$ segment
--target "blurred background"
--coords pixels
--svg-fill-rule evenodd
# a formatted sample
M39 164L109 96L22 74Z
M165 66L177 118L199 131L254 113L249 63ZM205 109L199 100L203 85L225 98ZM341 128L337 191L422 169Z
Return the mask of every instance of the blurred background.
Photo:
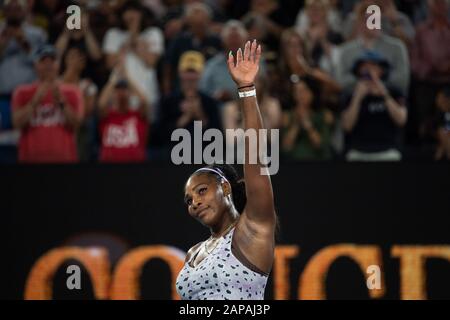
M449 213L450 171L450 3L446 0L238 0L79 0L0 0L0 211L5 219L5 258L0 267L7 280L0 293L5 299L174 298L171 281L186 250L208 234L187 216L182 199L184 182L194 167L173 165L170 156L173 145L170 134L179 127L194 132L194 121L201 120L204 128L235 129L243 127L235 87L225 64L228 53L242 47L247 40L258 39L264 50L256 86L264 127L280 130L280 173L273 177L276 202L281 224L279 250L267 297L276 299L367 298L406 299L449 298L450 254ZM83 268L83 291L69 291L65 286L65 266L76 263ZM382 265L383 290L366 289L366 267L372 264ZM381 30L367 28L367 7L376 3L381 9ZM65 11L73 3L81 8L80 29L69 30L73 16ZM145 250L132 255L127 265L125 257L141 246ZM314 258L327 247L330 253Z
M0 157L1 163L34 162L135 162L168 161L171 147L170 134L176 128L192 129L193 120L202 120L205 128L233 129L241 126L235 86L227 73L226 58L229 51L242 47L249 38L262 42L264 54L257 86L265 128L281 129L280 147L284 161L393 161L410 160L447 161L450 157L449 137L450 121L450 47L449 4L447 0L409 1L380 0L376 1L326 0L311 1L275 0L232 1L228 0L195 1L191 0L103 1L10 0L1 2L0 23ZM368 30L366 8L375 3L381 8L382 30ZM66 23L70 15L65 11L71 3L81 7L81 29L68 30ZM383 87L374 84L368 69L374 69ZM68 108L52 108L64 100ZM392 100L380 99L385 92ZM386 101L395 103L394 108L388 108ZM43 83L51 83L45 89Z

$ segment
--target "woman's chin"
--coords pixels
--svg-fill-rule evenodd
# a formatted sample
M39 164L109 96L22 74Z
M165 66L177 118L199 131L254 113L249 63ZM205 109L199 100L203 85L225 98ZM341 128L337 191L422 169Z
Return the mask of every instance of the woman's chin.
M212 224L211 223L210 219L207 218L209 217L204 217L202 218L198 218L198 222L199 221L204 225L208 227Z
M213 223L212 224L213 217L212 212L209 210L211 209L208 209L201 213L197 219L204 225L210 227Z

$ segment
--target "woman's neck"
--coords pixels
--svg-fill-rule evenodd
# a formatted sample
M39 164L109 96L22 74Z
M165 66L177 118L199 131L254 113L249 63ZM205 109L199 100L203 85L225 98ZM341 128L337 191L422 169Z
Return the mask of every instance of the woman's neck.
M224 220L220 225L215 228L211 228L211 236L215 238L218 238L222 236L229 231L230 231L237 221L239 217L239 213L234 209L234 212L230 212L229 214L226 214L226 218Z

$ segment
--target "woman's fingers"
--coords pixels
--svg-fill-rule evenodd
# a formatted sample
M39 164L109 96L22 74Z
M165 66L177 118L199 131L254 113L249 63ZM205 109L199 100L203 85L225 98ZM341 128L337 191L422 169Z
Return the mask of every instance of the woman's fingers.
M259 44L256 49L255 60L255 64L258 65L259 65L260 60L261 56L261 45Z
M243 56L241 48L239 48L237 52L237 57L236 68L243 60Z
M227 62L230 69L237 67L242 61L248 61L259 65L261 54L261 45L259 45L256 40L252 41L247 41L244 47L243 51L240 47L237 51L236 56L236 62L232 53L230 50L228 57Z
M228 57L227 61L228 65L228 68L231 70L235 67L234 58L232 51L230 51Z
M249 60L252 62L255 62L256 60L256 51L257 45L256 38L255 40L251 42L250 52L250 56Z
M252 45L250 41L247 41L245 45L244 53L244 57L246 61L251 61L252 54L251 49L251 45Z

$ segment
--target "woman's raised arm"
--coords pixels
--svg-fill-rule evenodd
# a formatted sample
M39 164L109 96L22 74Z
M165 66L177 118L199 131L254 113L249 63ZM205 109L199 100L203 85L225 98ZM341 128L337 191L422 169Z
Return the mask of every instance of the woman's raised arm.
M261 164L259 157L259 140L257 144L252 144L246 135L245 150L244 175L246 187L247 203L242 217L245 221L250 230L257 232L263 230L272 233L275 227L276 219L271 181L268 173L268 169ZM240 49L236 52L236 60L231 51L229 54L228 61L229 71L240 92L246 91L249 96L241 98L240 102L244 123L244 130L252 129L256 131L256 137L259 137L259 130L263 129L262 120L256 97L250 93L255 89L254 82L258 72L261 53L261 47L255 40L252 42L248 41L245 45L244 52ZM251 158L257 160L256 163L249 163Z

